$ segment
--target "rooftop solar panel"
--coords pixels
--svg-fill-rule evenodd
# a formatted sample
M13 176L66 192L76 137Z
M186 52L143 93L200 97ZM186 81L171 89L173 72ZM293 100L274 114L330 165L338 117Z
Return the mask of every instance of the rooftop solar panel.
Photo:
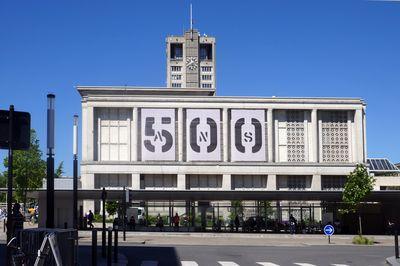
M367 159L368 168L369 168L371 172L400 172L400 170L392 163L387 159L377 158L371 158Z

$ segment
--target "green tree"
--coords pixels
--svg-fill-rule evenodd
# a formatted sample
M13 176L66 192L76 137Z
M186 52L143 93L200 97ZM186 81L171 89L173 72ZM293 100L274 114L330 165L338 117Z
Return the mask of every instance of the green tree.
M40 150L39 143L35 130L31 128L30 143L30 148L24 151L20 150L14 151L13 158L13 187L15 190L15 199L19 202L23 201L25 205L26 203L28 190L36 189L42 187L42 181L46 174L46 162L42 158L42 151ZM8 169L8 156L4 160L4 166Z
M55 171L54 177L57 178L63 177L61 176L65 173L63 165L63 161L61 161Z
M373 177L369 175L366 166L363 164L358 164L353 172L348 175L344 188L342 199L345 204L345 209L342 211L349 213L349 212L354 213L358 212L359 224L359 235L362 235L362 231L361 214L359 210L361 203L369 193L373 190L373 186L375 181Z
M107 201L105 205L105 208L108 214L111 215L115 215L117 212L119 208L119 203L116 201Z
M2 188L6 188L7 186L7 179L6 175L0 172L0 187ZM0 202L5 202L6 200L6 195L5 193L1 193L0 196Z

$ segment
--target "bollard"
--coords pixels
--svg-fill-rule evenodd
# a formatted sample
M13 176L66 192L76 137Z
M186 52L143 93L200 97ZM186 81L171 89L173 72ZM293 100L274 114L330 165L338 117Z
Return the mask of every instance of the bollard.
M98 230L94 229L92 231L92 266L96 266L97 264L97 231Z
M116 229L114 233L114 262L117 263L118 261L118 230Z
M112 262L112 258L111 260L112 254L111 255L112 251L112 230L110 227L108 230L108 240L107 257L107 266L111 266Z
M396 228L394 233L395 249L395 257L397 260L400 256L399 255L399 246L398 235L398 231Z

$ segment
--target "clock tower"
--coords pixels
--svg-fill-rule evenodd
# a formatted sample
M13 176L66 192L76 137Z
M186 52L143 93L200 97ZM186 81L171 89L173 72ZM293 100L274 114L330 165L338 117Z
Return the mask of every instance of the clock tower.
M205 35L201 36L198 30L192 28L184 33L183 36L170 36L166 38L167 66L167 87L178 88L196 88L215 89L215 38Z

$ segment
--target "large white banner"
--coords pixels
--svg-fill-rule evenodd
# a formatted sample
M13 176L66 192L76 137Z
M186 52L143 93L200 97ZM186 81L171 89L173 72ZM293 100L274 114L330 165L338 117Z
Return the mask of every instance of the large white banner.
M187 150L187 161L221 161L220 129L220 109L186 109L186 122Z
M264 110L247 110L231 109L231 161L266 161L265 150L265 114Z
M141 142L142 159L143 161L164 160L175 160L175 109L141 109L141 136L142 144Z

